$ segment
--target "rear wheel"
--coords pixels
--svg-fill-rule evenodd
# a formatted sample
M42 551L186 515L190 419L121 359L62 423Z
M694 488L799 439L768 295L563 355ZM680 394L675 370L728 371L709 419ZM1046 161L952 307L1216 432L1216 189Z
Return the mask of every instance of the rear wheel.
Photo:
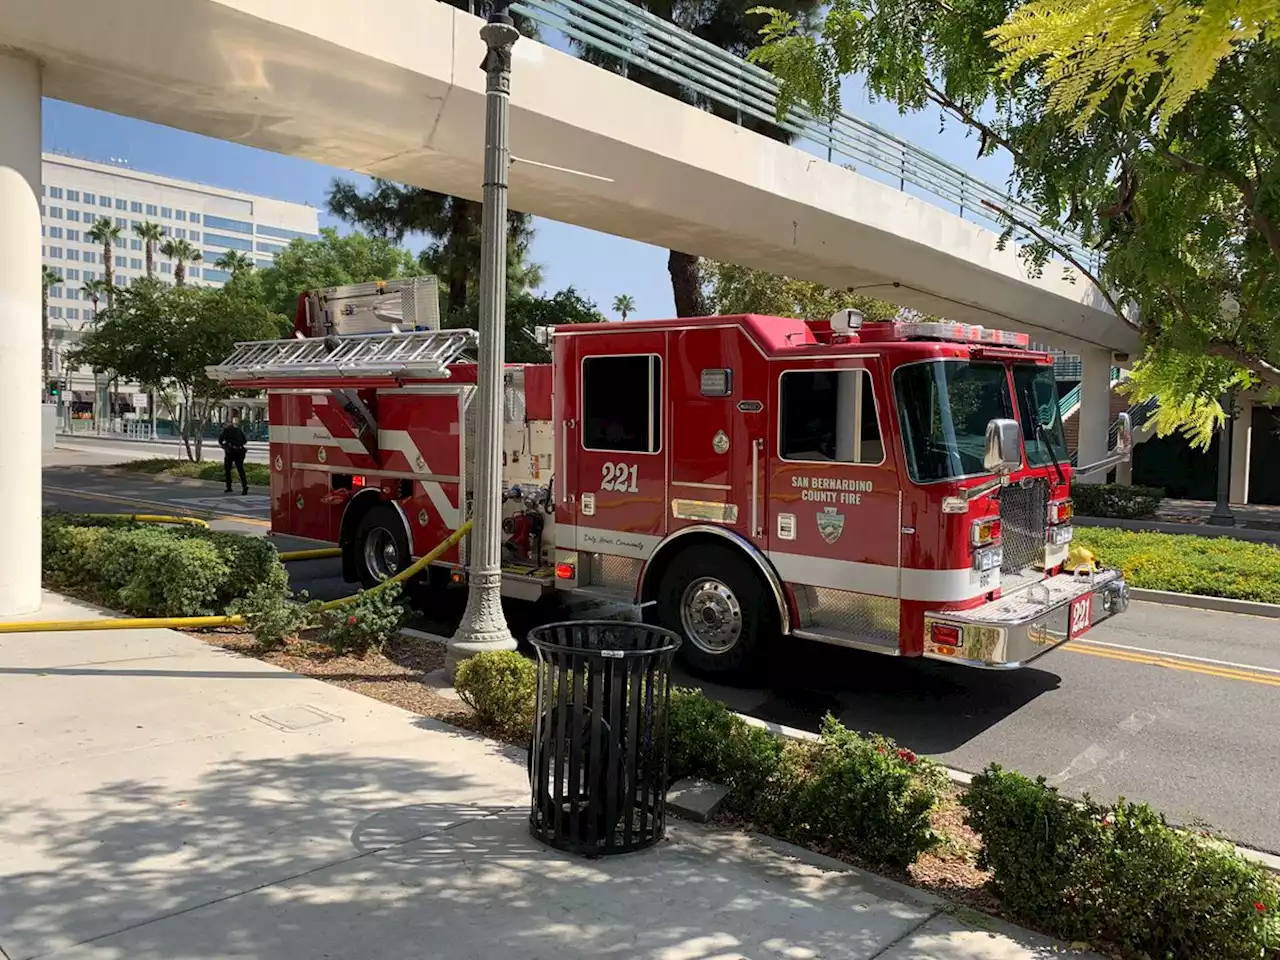
M370 588L391 577L407 567L411 561L410 546L401 516L391 505L384 503L375 506L366 512L357 524L352 543L355 565L360 581L365 588Z
M716 544L688 548L674 558L661 579L655 609L658 622L684 637L679 656L695 673L722 678L744 678L760 665L768 646L781 629L776 609L761 578L738 552Z

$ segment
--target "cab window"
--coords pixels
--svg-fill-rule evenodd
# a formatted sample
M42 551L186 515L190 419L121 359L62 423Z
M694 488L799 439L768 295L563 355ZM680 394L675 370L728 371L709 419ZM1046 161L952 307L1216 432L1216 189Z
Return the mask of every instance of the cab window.
M582 364L582 442L584 449L611 452L656 453L661 449L661 428L662 364L659 356L651 355L586 357Z
M868 372L861 369L788 371L781 376L780 388L779 457L789 461L879 464L884 460L884 448L879 427L873 386Z

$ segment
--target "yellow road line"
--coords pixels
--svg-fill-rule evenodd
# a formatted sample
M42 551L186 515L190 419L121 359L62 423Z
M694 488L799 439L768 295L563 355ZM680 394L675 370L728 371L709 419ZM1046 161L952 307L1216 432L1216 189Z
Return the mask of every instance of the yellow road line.
M1177 659L1173 657L1140 654L1083 645L1088 641L1083 641L1079 643L1066 645L1063 649L1078 653L1140 665L1161 667L1225 679L1280 687L1280 676L1238 669L1220 667Z
M211 519L270 528L270 521L244 516L228 514L220 514L209 511L194 510L184 505L154 500L147 500L45 485L43 490L76 498L95 500L112 503L119 503L132 506L158 507L170 510L182 515L200 516Z

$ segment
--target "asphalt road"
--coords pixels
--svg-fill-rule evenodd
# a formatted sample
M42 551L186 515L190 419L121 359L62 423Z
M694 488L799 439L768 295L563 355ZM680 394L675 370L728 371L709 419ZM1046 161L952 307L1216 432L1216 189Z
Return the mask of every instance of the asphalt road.
M1032 667L1006 674L976 671L944 663L899 660L790 639L767 689L727 688L682 677L680 682L697 684L745 714L813 731L828 711L855 729L880 732L960 770L976 772L992 761L1047 779L1068 794L1149 801L1176 822L1203 821L1227 832L1237 842L1280 854L1280 755L1273 730L1280 704L1280 620L1265 619L1136 602L1125 616L1095 628L1087 638L1046 656ZM211 515L215 527L262 535L269 529L267 498L224 496L215 484L155 481L107 471L58 467L45 469L45 507L98 512L131 512L162 507ZM291 565L295 587L322 599L343 595L352 589L341 581L336 559ZM464 608L462 592L430 594L414 626L448 636ZM539 623L573 614L552 600L537 606L508 603L508 620L518 637ZM280 537L283 549L302 544Z

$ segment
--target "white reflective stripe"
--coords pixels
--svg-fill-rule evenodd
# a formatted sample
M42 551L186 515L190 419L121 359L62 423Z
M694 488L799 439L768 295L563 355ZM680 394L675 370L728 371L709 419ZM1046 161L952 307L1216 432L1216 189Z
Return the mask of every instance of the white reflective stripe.
M380 450L398 452L402 454L411 468L421 469L425 474L432 472L429 464L407 431L399 430L379 430L378 443ZM425 492L448 529L455 530L461 524L459 510L450 502L440 483L433 481L421 481ZM421 460L421 467L417 466Z
M895 566L848 561L771 551L767 555L785 582L891 597L899 597L899 570ZM997 589L1000 583L998 571L990 571L988 583L982 583L978 572L971 569L949 569L937 570L902 568L901 573L901 599L928 602L954 602L970 599Z
M270 425L269 430L269 440L273 443L313 446L335 446L346 453L367 455L368 451L360 440L354 437L334 437L328 429L322 425L310 426L298 426Z
M616 531L556 523L555 530L557 549L605 553L643 560L647 560L663 538L647 534Z

